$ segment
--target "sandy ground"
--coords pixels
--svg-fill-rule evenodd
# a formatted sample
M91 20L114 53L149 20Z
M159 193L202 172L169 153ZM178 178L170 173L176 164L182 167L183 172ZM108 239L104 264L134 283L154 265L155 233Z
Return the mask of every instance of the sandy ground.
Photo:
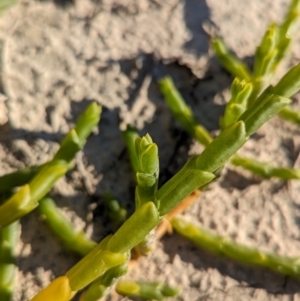
M1 71L2 77L0 104L1 143L0 148L1 174L26 166L41 163L51 158L64 134L68 131L81 112L92 99L105 106L99 127L90 138L83 152L76 159L76 168L57 184L52 194L60 208L76 225L97 240L114 230L103 215L103 194L110 190L131 211L134 189L128 158L119 129L130 123L137 127L143 134L150 133L160 150L161 182L166 181L185 162L189 155L200 152L201 148L185 134L172 117L157 88L155 76L163 72L171 74L200 122L215 134L229 94L230 77L209 54L208 40L202 28L204 22L213 23L216 29L234 51L249 62L268 23L281 20L289 1L187 0L108 0L98 1L78 0L75 6L43 1L24 0L7 12L0 20ZM219 181L211 185L209 190L202 193L199 201L185 213L185 217L206 228L248 245L290 256L298 256L300 247L300 184L296 181L283 182L278 180L264 181L240 169L228 167ZM149 257L141 259L137 267L129 273L135 279L159 280L182 288L182 294L173 300L199 301L204 300L300 300L300 282L260 269L249 267L208 254L177 235L165 237ZM14 301L27 301L55 277L63 275L79 258L64 250L40 219L38 213L34 212L22 219L21 240L17 250L19 267ZM248 141L240 153L279 165L300 166L298 155L300 147L299 127L283 122L277 116ZM286 67L300 60L300 39L298 35ZM106 300L128 300L112 295ZM300 99L296 97L294 105L298 108Z

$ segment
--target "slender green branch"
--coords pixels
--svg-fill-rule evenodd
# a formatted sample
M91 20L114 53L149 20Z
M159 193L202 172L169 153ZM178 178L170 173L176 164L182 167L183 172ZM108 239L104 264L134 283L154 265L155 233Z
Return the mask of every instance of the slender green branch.
M297 26L299 22L300 8L300 1L298 0L293 0L290 6L285 18L283 22L279 27L279 35L278 39L277 46L278 51L276 59L273 69L275 70L288 51L294 35L297 29Z
M136 171L136 175L137 183L135 195L136 204L136 208L138 208L145 203L151 201L156 202L155 196L156 196L158 182L159 172L158 147L152 140L149 134L148 134L141 138L137 137L135 141L137 160L138 158L138 168Z
M1 301L10 301L12 297L14 290L14 279L16 267L15 262L15 256L14 258L15 249L19 236L18 229L19 231L19 222L17 221L6 227L0 231L0 291Z
M234 79L231 89L232 97L225 109L225 114L222 121L223 129L237 121L238 119L246 121L247 130L250 134L254 132L260 127L261 123L260 119L265 120L267 114L273 114L273 110L278 112L278 108L283 108L282 112L287 112L286 104L290 102L289 100L273 94L275 92L284 94L287 96L299 89L298 84L300 80L299 76L295 81L294 77L298 69L297 67L296 72L294 68L283 77L283 83L289 83L289 85L284 85L281 81L274 87L270 87L256 100L250 105L249 110L245 111L247 107L247 103L252 91L252 84L238 79ZM298 177L298 171L293 169L274 167L268 164L234 155L231 162L234 165L240 166L264 177L279 177L284 179L288 179ZM184 108L185 102L174 85L171 78L168 77L161 80L159 85L173 113L176 112L175 118L186 113L185 111L181 112L181 108ZM204 140L193 134L194 121L189 123L187 122L181 124L200 144ZM191 120L195 119L190 111ZM209 136L211 142L213 137ZM204 144L205 147L210 144ZM284 90L280 87L284 86ZM290 90L287 91L288 86ZM208 153L208 157L211 155ZM177 121L182 120L182 118Z
M82 256L84 256L91 252L98 244L87 237L83 231L76 231L73 224L70 222L62 215L52 199L47 197L40 200L38 208L46 223L57 237L61 240L66 248ZM127 272L127 264L123 264L123 265L115 267L109 270L92 283L86 291L82 295L80 300L91 301L97 301L108 292L108 288L120 277ZM108 196L107 197L107 202L111 210L113 215L124 221L124 214L120 214L119 207L115 200Z
M252 79L254 88L251 97L252 101L256 99L257 97L266 86L270 84L270 81L275 71L275 67L274 67L277 57L278 51L277 47L279 32L279 27L275 24L271 24L265 34L260 45L257 48L254 61L253 80Z
M60 301L66 301L70 299L80 290L112 268L125 264L128 260L130 250L142 241L149 232L157 226L163 216L175 207L187 196L194 190L208 183L215 177L213 172L226 163L247 140L249 136L260 126L280 111L289 101L275 95L268 95L262 102L262 106L257 109L257 107L250 106L240 118L241 120L229 126L213 141L208 146L201 155L192 157L182 169L161 188L157 192L156 202L150 201L141 205L118 230L113 236L106 238L96 246L93 250L74 266L63 276L58 278L31 300L34 301L49 301L54 299L57 293L57 288L60 287L63 293Z
M256 132L264 122L268 116L274 116L276 111L276 114L291 102L290 99L278 95L272 94L267 94L265 98L258 104L254 104L250 106L248 110L243 113L240 119L244 121L246 126L246 130L249 136Z
M35 209L38 205L38 200L48 193L51 188L57 180L67 172L69 168L69 164L63 161L52 162L53 166L49 164L42 169L38 174L28 185L23 186L4 203L0 208L0 229L6 226L20 218Z
M106 272L91 284L88 288L80 297L79 301L97 301L109 293L111 287L117 280L119 278L126 274L128 269L127 264L123 264L112 268Z
M39 206L38 208L46 223L54 234L61 240L66 248L82 256L86 255L95 248L97 244L93 241L87 237L83 231L76 231L72 223L67 220L60 212L51 198L46 197L39 201Z
M158 182L159 172L158 147L152 140L149 134L145 135L144 137L140 138L136 130L131 127L129 127L123 132L123 136L128 149L130 159L137 183L135 196L136 202L136 208L138 208L143 204L149 201L155 202L156 195Z
M288 180L293 179L300 179L300 169L287 168L283 167L275 167L267 163L265 163L252 159L250 159L244 158L236 155L232 157L231 163L236 166L240 166L252 172L253 173L258 175L264 178L268 178L275 177L282 179Z
M114 224L119 226L120 225L126 221L127 217L127 211L126 209L121 207L119 201L109 193L106 193L104 196L104 204L108 211L108 216L109 218Z
M135 297L147 300L162 300L167 297L175 297L181 292L177 288L157 282L143 282L139 281L137 282L130 280L122 280L117 283L116 288L117 293L123 296Z
M10 198L0 207L0 229L20 218L31 211L38 206L38 201L48 193L57 180L67 172L71 165L72 160L78 150L82 148L88 136L94 127L99 121L101 109L96 103L92 103L79 118L74 128L67 135L62 142L60 148L54 156L53 160L43 166L32 180L27 185L23 186Z
M212 173L225 164L247 140L249 136L253 134L260 126L276 114L290 102L290 100L273 94L266 94L265 97L258 106L251 105L241 116L239 121L229 126L215 139L207 147L199 156L191 158L179 172L158 191L158 200L160 200L160 214L164 215L174 208L178 203L197 188L210 182L216 176Z
M239 59L231 53L230 52L227 48L224 42L219 38L214 38L211 42L212 47L215 52L215 53L222 65L225 69L236 77L241 78L239 79L244 79L249 82L251 81L251 75L250 71L246 65Z
M300 113L299 111L295 111L289 107L286 107L280 111L279 114L279 115L281 118L296 124L300 125Z
M136 138L140 137L139 136L136 129L130 126L128 126L125 131L122 132L123 138L127 147L129 156L133 171L134 171L134 175L136 178L136 172L138 171L139 167L139 163L136 151L136 143L135 145Z
M288 74L274 87L268 87L260 96L259 101L254 101L238 118L225 128L217 138L211 141L210 136L206 136L205 129L200 128L202 143L207 146L201 155L191 158L182 169L161 188L155 193L154 197L146 201L141 196L135 212L120 228L115 234L106 238L95 247L92 251L73 267L63 276L58 278L36 296L32 301L48 301L53 300L66 301L71 299L77 292L96 279L106 275L111 271L127 264L130 250L142 241L145 237L160 221L162 217L180 203L182 199L188 195L194 190L208 183L215 177L214 173L230 159L236 152L258 128L285 107L290 101L286 98L295 90L299 89L300 79L294 69ZM274 258L273 254L265 254L248 248L227 244L226 240L220 241L223 253L237 257L244 262L250 263L255 262L261 265L278 265L274 269L289 275L292 264L298 265L296 261L286 263L287 259ZM228 53L222 42L214 40L215 46L224 65L243 79L250 82L252 79L247 67ZM148 138L139 140L137 152L141 155L136 154L142 173L153 174L156 165L152 163L152 156L155 152L152 142ZM199 128L194 119L190 109L185 106L181 107L184 102L180 102L179 114L174 108L174 113L182 124L188 127L192 125L189 130L195 133ZM80 135L78 133L78 141L73 136L66 139L65 145L73 145L68 153L67 157L71 159L73 150L79 145ZM111 286L113 276L109 276L105 287ZM66 160L64 155L60 154L55 158ZM149 179L141 178L141 183L148 182ZM149 168L152 172L145 171L142 167ZM219 251L212 244L211 250ZM265 71L269 68L265 66Z
M279 273L298 278L300 277L300 266L298 257L292 258L271 253L259 251L258 249L238 244L225 237L214 234L204 229L197 227L181 218L172 218L171 223L176 232L183 236L202 248L216 255L226 257L237 261L243 263L251 265L263 267Z
M299 91L300 87L300 62L299 64L290 69L280 80L274 87L272 90L272 93L279 95L283 97L289 98Z
M158 84L161 91L163 95L175 118L190 135L196 138L199 142L205 146L208 146L213 139L210 134L203 126L199 125L195 119L191 109L187 105L177 89L176 88L171 78L170 77L166 77L159 80Z
M98 278L113 268L120 266L127 263L130 255L129 251L123 252L115 252L111 251L108 245L110 242L112 237L107 237L101 242L86 256L68 271L66 275L68 278L71 290L74 292L80 290L90 283Z
M244 70L248 70L246 66L245 66L228 51L223 41L219 38L213 40L212 46L221 64L232 74L232 75L253 83L253 89L249 103L252 103L263 90L267 86L270 84L272 78L276 71L279 64L286 55L289 49L293 37L299 23L300 9L300 0L293 0L289 8L283 23L279 25L275 24L271 24L257 49L255 56L253 74ZM300 68L299 65L291 69L294 69L293 79L291 76L288 80L294 80L297 84L295 86L289 85L290 92L286 90L285 87L287 79L283 78L282 79L273 92L274 93L288 98L292 96L295 92L299 90L299 72ZM283 119L298 124L298 113L293 112L291 108L286 108L285 111L279 114Z
M126 142L131 160L133 171L135 172L137 185L135 192L135 197L136 209L148 202L157 202L156 196L158 183L159 169L158 148L151 138L148 134L141 138L139 137L137 132L133 128L129 128L122 134ZM146 255L152 250L153 241L151 238L151 233L149 233L135 248L136 253Z
M221 120L222 129L228 126L237 121L247 108L248 106L248 101L250 97L253 90L253 85L250 83L248 83L244 80L240 80L237 78L235 78L231 86L231 98L226 106L224 116Z
M265 34L260 44L257 48L255 56L253 75L256 78L262 78L268 75L273 68L274 62L278 52L276 48L278 40L278 26L275 24L271 24Z

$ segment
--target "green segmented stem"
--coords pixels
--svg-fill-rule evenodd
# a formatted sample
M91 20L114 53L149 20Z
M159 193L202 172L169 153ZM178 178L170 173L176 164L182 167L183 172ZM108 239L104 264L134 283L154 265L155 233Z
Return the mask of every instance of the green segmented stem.
M48 193L57 180L63 176L69 169L71 165L71 161L78 150L82 148L88 136L94 127L99 122L101 109L96 103L92 103L79 118L77 123L74 128L70 131L62 142L60 148L54 156L53 160L44 165L27 185L23 186L0 207L0 229L8 225L31 211L38 206L38 201Z
M109 193L106 193L104 196L104 204L108 211L108 216L111 222L118 226L125 222L127 218L127 210L124 208L122 208L118 200Z
M293 95L299 91L300 87L300 64L298 64L288 71L271 91L272 93L281 95L287 98L291 97ZM289 107L285 107L279 112L279 116L285 120L289 121L296 124L300 124L300 113L295 111Z
M257 130L270 116L274 116L274 112L286 112L286 107L290 100L274 94L274 92L283 92L280 87L284 85L280 81L278 86L272 87L270 86L250 105L248 110L246 110L248 101L252 90L252 84L248 83L244 80L235 79L231 87L232 97L225 109L225 114L222 123L223 131L239 119L244 121L246 127L245 132L240 138L239 130L235 133L228 132L230 137L220 141L217 147L213 147L213 150L209 149L204 151L202 155L204 159L201 161L208 162L209 166L213 157L215 166L208 170L208 166L203 165L199 167L202 171L207 171L212 172L222 165L219 161L224 162L228 159L219 158L220 154L225 155L226 151L232 152L229 148L233 140L237 143L243 144L247 138ZM173 83L171 77L167 77L159 81L159 86L169 105L176 119L180 115L181 109L186 107L183 99ZM235 154L231 160L231 164L243 167L248 170L255 172L258 168L260 162L253 160L251 165L251 159L239 157L235 158ZM284 76L285 90L295 92L299 84L293 77L296 72L294 70L287 72L288 73ZM286 179L288 173L286 169L275 167L262 163L261 168L267 170L272 170L271 175L278 177L282 174L281 178ZM191 123L186 122L181 124L187 132L192 133L195 125L193 116L190 110L190 117ZM183 177L181 179L181 173L175 176L178 178L178 182L173 186L181 185L185 181ZM290 176L297 174L298 170L288 169ZM212 142L212 136L206 131L210 138L209 143L203 145L208 147ZM192 135L198 142L202 143L203 139L199 139L197 135ZM169 191L174 191L173 187L169 187ZM285 92L284 94L289 96L289 93ZM183 118L178 119L179 123ZM196 176L190 176L195 179ZM181 115L185 114L184 110ZM237 145L237 148L241 147Z
M139 168L139 164L136 151L136 143L135 145L136 138L140 137L139 136L136 129L128 125L125 131L122 131L123 138L127 147L129 156L133 171L134 171L134 177L136 177L136 172L137 172Z
M6 226L20 218L30 212L38 206L38 200L48 193L51 188L57 180L67 172L69 168L69 164L64 161L55 161L53 165L45 165L37 175L32 180L29 184L23 186L4 203L0 208L0 229Z
M271 79L275 71L275 67L274 67L276 60L278 52L277 46L278 42L279 34L279 28L277 24L271 24L265 34L260 45L257 48L254 61L253 80L252 80L254 87L253 92L251 96L252 101L256 99L257 97L266 86L269 85Z
M265 97L263 101L262 101L257 105L251 105L248 110L244 112L240 119L244 121L246 126L246 130L248 135L249 136L256 132L261 126L269 116L274 116L290 103L291 101L290 99L282 97L278 95L270 94Z
M158 149L157 145L153 143L152 139L149 134L145 135L144 137L140 138L136 130L132 127L128 127L123 133L123 137L127 146L132 167L135 174L135 178L137 183L135 196L136 204L136 208L138 208L143 204L149 201L155 202L155 197L157 190L159 171Z
M203 151L201 155L192 157L178 173L159 189L157 194L157 198L160 202L160 214L164 215L177 206L179 202L195 190L211 181L216 177L213 173L215 171L225 163L247 140L247 136L244 123L242 121L234 124L225 129L214 141L210 143L208 147Z
M280 80L273 88L272 91L275 94L282 96L282 97L289 98L299 91L300 87L300 63L289 70Z
M136 171L136 177L137 183L135 195L136 204L136 208L138 208L145 203L150 202L156 202L155 196L156 196L158 182L159 172L158 147L152 140L149 134L148 134L141 138L137 137L135 141L137 160L138 158L138 168Z
M285 98L289 98L299 91L300 87L300 63L289 70L280 80L274 87L272 86L267 87L257 99L252 103L258 105L262 99L271 94L276 94L281 96ZM294 123L299 124L298 117L299 119L299 113L292 110L289 106L285 106L280 112L279 110L279 116L286 120Z
M93 250L82 259L67 272L66 275L68 277L71 289L76 292L76 291L80 290L112 268L119 266L126 263L129 259L129 253L128 251L121 253L112 252L107 249L107 245L112 237L107 237L99 243Z
M244 64L240 62L236 58L232 59L233 56L229 53L223 41L219 38L213 40L212 46L220 62L231 74L247 81L252 82L254 88L249 102L258 101L257 97L266 86L269 85L272 78L279 64L286 55L299 22L300 10L300 0L293 0L289 8L285 18L281 25L271 24L256 51L254 62L254 70L252 75L239 70L245 70L245 67L236 67ZM284 97L289 98L299 90L300 84L299 78L300 76L300 66L298 65L290 70L280 81L274 88L273 93ZM284 119L298 124L298 117L299 113L293 112L291 108L286 108L279 116Z
M222 65L225 69L236 77L241 78L239 79L244 79L249 82L251 81L251 74L247 66L239 59L231 53L230 53L222 39L218 38L214 38L211 42L212 47L215 53Z
M249 134L247 131L246 123L242 120L233 124L228 127L216 138L213 141L199 156L197 160L196 166L201 170L209 172L213 172L225 164L226 161L247 141Z
M59 284L66 289L65 298L60 300L66 301L78 291L105 273L112 268L125 264L129 258L129 253L131 249L144 239L147 234L160 222L162 216L170 211L195 189L209 182L215 177L213 173L219 166L224 164L243 144L247 139L248 132L245 129L245 124L242 120L233 124L224 130L206 149L201 155L193 157L186 165L157 192L157 199L161 202L148 202L140 206L133 214L120 228L114 235L105 239L101 242L86 256L66 273L65 277L60 277L37 295L32 301L45 301L52 300L57 293L56 289ZM273 115L266 115L264 119L260 118L260 122L269 120ZM253 117L261 115L259 111L247 115ZM221 147L224 142L230 151L226 151ZM207 149L213 154L212 158L208 156ZM247 122L251 129L251 117ZM175 185L182 183L182 179L185 185ZM196 182L193 181L194 176L196 176ZM226 144L230 141L230 147ZM191 179L191 181L184 181L187 179ZM275 110L271 111L275 114ZM234 142L234 135L236 138Z
M196 226L180 218L172 218L171 223L176 232L183 236L202 248L216 255L226 257L242 263L266 268L276 272L297 278L300 278L300 270L299 257L292 258L271 253L259 251L258 249L238 244L225 237L214 234L211 232Z
M14 279L16 267L15 262L15 256L14 258L15 249L19 236L19 222L17 221L8 226L1 230L0 231L0 291L1 301L10 301L12 297L14 290Z
M139 207L134 213L119 229L111 238L107 245L107 250L116 253L122 253L130 250L143 240L150 231L159 223L160 219L159 213L156 207L153 202L148 202ZM128 233L130 233L130 238L128 237Z
M63 243L66 248L82 256L84 256L91 252L97 245L97 243L88 238L83 231L76 231L73 226L60 212L51 198L47 197L40 200L38 208L46 223L54 233ZM95 281L91 285L86 292L82 295L80 300L92 301L97 300L106 294L108 287L112 285L115 280L123 275L127 270L127 265L123 264L107 271Z
M289 107L286 107L280 111L279 114L279 115L281 118L296 124L300 125L300 112L295 111Z
M127 264L123 264L112 268L106 272L91 284L88 288L80 297L79 301L97 301L109 293L111 286L121 277L125 274L127 273L128 267L127 269Z
M162 216L166 214L178 205L181 200L182 200L191 193L198 188L208 183L214 179L215 175L210 172L208 172L198 169L196 165L197 157L194 157L189 160L181 170L166 183L160 188L157 194L157 198L160 202L160 207L159 209Z
M249 159L245 158L235 155L230 162L236 166L242 166L243 168L248 170L255 174L256 174L264 178L268 178L275 177L282 179L288 180L293 179L300 179L300 169L287 168L283 167L274 167L270 164L261 162L253 159Z
M76 123L74 128L69 132L62 142L60 148L56 154L55 153L54 159L59 160L59 159L69 161L73 159L77 151L81 149L84 145L88 137L91 133L94 128L99 122L102 108L94 102L89 105L86 109L79 117Z
M246 118L227 127L206 149L201 155L191 158L183 168L161 188L157 192L157 202L149 202L142 204L114 235L105 239L101 242L86 256L66 273L65 277L58 278L54 284L43 290L32 300L36 301L50 301L55 296L58 284L66 289L66 298L61 300L66 301L78 291L105 273L112 268L125 264L128 260L130 250L143 240L148 233L157 226L163 216L171 210L177 205L194 190L206 184L216 176L212 172L221 166L244 144L254 128L269 120L277 111L281 109L271 96L271 101L266 106L268 110L269 114L264 114L259 110L252 106L241 116ZM280 104L282 99L275 98ZM147 146L147 141L142 145ZM255 122L257 118L260 122ZM154 167L151 163L149 167Z
M123 296L135 297L147 300L156 300L160 301L167 297L176 297L180 292L180 290L174 287L157 282L147 282L137 281L137 282L130 280L122 280L117 283L116 288L117 293Z
M285 106L289 103L289 100L275 95L267 95L265 99L261 102L260 106L250 106L242 115L239 121L229 126L215 139L208 146L199 156L191 158L181 170L158 191L157 199L160 201L160 214L164 215L174 208L182 199L198 188L210 182L215 177L214 172L226 163L247 140L249 136L263 124L276 114Z
M257 48L255 56L253 75L255 77L263 77L267 75L271 70L272 69L277 52L276 48L278 40L278 26L275 24L271 24L267 30L262 40L260 45Z
M222 127L223 129L230 125L238 120L240 116L244 113L248 106L248 101L251 95L253 88L253 84L237 78L235 78L231 86L231 98L226 106L224 114L224 117L220 120L222 120Z
M45 194L45 193L49 192L52 187L58 179L68 171L69 167L69 163L63 160L55 161L53 160L46 165L38 174L38 175L31 180L28 185L30 192L30 201L33 203L38 204L38 202Z
M194 189L211 181L214 177L213 172L228 160L256 129L268 120L288 103L285 97L297 88L298 82L291 79L293 87L285 87L290 84L284 77L285 83L266 90L260 98L262 102L261 106L252 105L239 117L239 121L233 123L229 126L212 142L206 143L213 157L209 157L208 152L192 158L183 168L180 172L171 179L156 194L157 203L149 202L142 204L114 235L103 240L97 247L66 273L66 276L59 277L33 299L35 301L48 301L53 300L66 301L72 298L77 291L112 269L124 264L128 261L130 249L140 242L157 224L163 215L173 208ZM296 258L291 265L289 260L274 258L271 253L267 255L269 260L265 260L264 254L248 249L248 254L253 262L278 264L274 269L289 275L290 267L297 264ZM251 80L248 69L232 56L228 56L228 51L222 45L217 43L221 58L230 70L237 73L239 77ZM245 256L245 248L237 247L233 248L223 240L221 250L227 254L233 253L243 260L248 260ZM183 124L191 120L190 114L186 114L182 120ZM186 185L179 186L180 180L184 180ZM61 288L64 294L58 294ZM230 150L223 154L225 148ZM233 134L238 134L235 140ZM280 89L284 94L280 94Z
M158 81L159 87L164 97L174 116L183 127L191 136L195 137L199 142L205 146L208 146L213 139L212 138L207 130L202 126L197 123L189 106L187 105L177 89L176 88L171 78L169 77L165 77Z
M51 198L47 197L40 200L38 209L44 220L51 230L63 243L66 248L82 256L86 255L90 252L96 247L97 243L88 238L83 231L76 231L72 223L67 220L60 212Z
M281 60L285 57L288 50L292 41L292 36L295 34L299 20L300 10L300 1L298 0L293 0L290 6L285 18L283 22L279 27L279 36L277 44L278 53L277 54L276 60L274 63L274 67L272 68L276 69Z
M131 162L132 168L135 174L136 183L135 198L136 209L137 209L147 202L153 202L158 207L156 196L158 184L159 172L159 168L158 147L152 140L149 134L148 134L141 138L139 137L137 132L132 127L128 127L123 133L123 136L127 145ZM148 234L135 248L136 253L145 255L152 250L152 245L151 234Z

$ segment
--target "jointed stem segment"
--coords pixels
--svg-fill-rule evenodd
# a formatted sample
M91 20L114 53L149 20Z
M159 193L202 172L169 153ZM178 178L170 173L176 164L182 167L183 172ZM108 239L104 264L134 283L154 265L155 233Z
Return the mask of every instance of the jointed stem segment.
M136 210L144 204L148 202L153 202L158 208L159 206L156 195L158 186L159 168L158 147L152 140L149 134L148 134L141 138L138 135L137 131L129 125L123 133L123 136L128 149L130 159L133 171L134 171L136 183L135 198ZM135 248L134 250L137 256L148 254L152 249L151 233L149 233Z
M45 221L50 228L63 243L67 249L73 251L82 256L85 256L95 248L97 244L93 241L87 237L83 231L76 231L71 223L60 213L53 200L49 197L45 197L39 202L39 206L38 208Z
M249 99L253 90L253 85L245 80L240 80L237 78L235 78L231 86L231 98L226 106L224 116L220 121L222 129L226 128L227 127L233 123L237 121L247 108Z
M286 107L280 111L278 115L285 120L287 120L293 123L300 125L300 112L295 111L289 107Z
M293 258L282 256L276 254L259 251L258 249L238 244L225 237L214 234L204 229L197 227L181 218L172 218L171 223L176 232L193 242L202 248L216 255L225 257L247 264L267 268L273 271L297 278L300 278L300 269L299 258Z
M236 77L240 78L241 79L245 79L250 82L251 80L251 75L249 70L247 66L240 60L231 53L229 51L223 41L219 38L216 38L212 40L212 47L217 55L219 60L222 64L224 67L226 69L232 74Z
M268 83L268 78L274 71L291 41L287 35L293 26L300 9L300 1L294 0L286 19L281 27L271 26L257 52L253 76L246 66L229 53L222 41L218 39L213 40L214 47L225 67L239 77L232 88L232 98L225 113L222 130L219 136L213 140L209 133L201 126L197 124L191 110L185 103L170 80L165 78L160 82L160 86L175 116L187 131L206 147L202 154L191 158L181 170L157 191L158 169L158 150L149 135L142 138L136 138L134 133L129 133L128 137L131 161L136 174L137 185L136 194L136 210L114 235L107 237L94 248L94 244L87 244L91 251L63 276L58 278L31 300L36 301L45 301L49 300L68 301L81 289L96 280L88 291L81 297L81 301L93 301L113 284L115 280L126 272L131 249L141 242L153 228L158 225L164 215L169 213L186 197L196 189L208 183L215 178L215 174L237 151L258 128L285 107L291 101L287 98L300 89L300 65L293 68L285 75L275 87L270 86L260 93ZM51 188L55 181L67 171L76 152L81 149L88 135L99 120L100 108L93 103L79 119L75 127L64 139L59 150L51 161L38 170L36 176L32 178L28 184L22 187L7 201L0 208L0 229L32 210ZM200 245L208 243L208 249L217 254L222 254L246 263L261 265L292 276L299 276L298 260L265 253L233 243L227 240L198 229L178 219L172 219L172 226ZM243 164L264 176L279 175L286 178L298 174L289 170L271 168L265 164L260 170L258 162L249 164L242 158L234 156L232 162L236 164ZM50 223L64 228L68 237L76 241L77 237L55 213ZM41 205L41 210L51 216L51 203L44 201ZM137 283L135 287L140 292L149 290L149 286ZM0 276L3 266L0 261ZM135 139L135 147L131 144ZM131 288L135 286L131 282Z
M17 221L8 226L1 230L0 231L0 291L1 301L10 301L13 294L14 288L14 279L16 266L15 265L15 259L14 257L15 249L19 236L19 222Z
M155 282L151 283L147 282L136 282L128 280L120 280L116 286L116 291L120 294L124 296L135 297L141 298L147 300L162 300L166 297L174 297L179 294L179 290L173 287L165 285L161 283Z
M239 70L247 70L243 62L229 53L229 51L223 41L219 38L212 39L212 46L220 62L232 75L253 85L253 90L250 99L250 103L256 100L258 95L270 84L279 64L286 55L299 22L300 10L300 0L293 0L282 24L271 24L257 49L254 60L254 69L252 75L249 71L245 72ZM286 87L287 80L284 76L274 89L273 93L284 97L289 98L299 90L299 72L300 68L299 65L291 69L290 75L294 75L289 77L289 80L294 81L294 86L289 83ZM298 113L294 113L290 108L286 108L279 116L286 120L299 124Z
M166 77L161 79L158 83L161 91L164 97L174 116L188 133L192 136L196 138L199 142L205 146L208 146L213 139L208 131L202 126L197 123L189 106L187 105L177 89L176 88L171 78L170 77Z
M71 165L71 162L77 151L82 148L88 136L94 127L99 122L101 109L96 103L92 103L81 116L74 128L70 131L62 142L60 148L52 160L39 169L37 174L31 180L28 185L23 186L9 199L0 207L0 229L8 225L31 211L38 206L38 201L48 193L56 181L68 171Z
M236 166L240 166L246 169L247 169L253 173L258 175L264 178L278 177L279 178L287 180L294 179L300 179L300 170L298 169L282 167L275 167L267 163L265 163L252 159L251 160L235 155L230 162Z
M281 92L285 97L289 97L299 89L300 78L294 75L300 74L300 68L298 64L297 66L291 69L275 87L269 86L260 97L254 101L246 112L248 100L251 94L253 84L235 79L231 87L232 97L226 108L224 117L222 120L223 132L230 125L238 120L244 120L245 122L247 135L240 139L245 142L246 136L248 137L258 129L264 121L267 115L273 115L274 111L286 112L286 106L291 100L274 94ZM182 123L183 117L177 119L185 129L199 142L206 146L213 140L209 133L205 130L205 135L201 138L194 134L195 122L190 109L187 106L177 90L170 76L160 80L159 85L162 92L175 117L182 116L188 111L190 116L189 120L193 120L191 123L187 122L188 118L185 118L186 122ZM298 178L298 171L291 168L287 168L275 167L265 163L261 163L255 160L234 155L231 161L232 165L240 166L250 171L263 177L276 177L284 179ZM209 150L205 151L206 156L211 158L215 155ZM219 145L220 149L227 150L225 141L224 145ZM205 171L207 167L202 166L201 169ZM207 159L203 162L209 162ZM214 149L219 150L216 146ZM236 139L233 135L232 139ZM284 89L280 88L284 86Z
M136 204L136 208L138 208L145 203L151 201L155 203L156 199L155 200L157 190L159 169L158 153L158 149L157 144L153 143L152 139L148 133L147 135L141 138L137 137L135 141L136 151L135 149L137 160L136 179L137 183L135 195Z
M125 263L110 269L91 284L88 288L80 297L79 301L97 301L108 293L111 286L121 277L125 274L126 274L128 269L127 267L127 263Z
M133 214L120 228L113 236L105 239L94 249L77 264L66 273L71 288L72 294L81 289L105 273L112 268L125 264L128 260L130 250L138 244L153 228L157 226L163 216L178 205L180 202L194 190L208 183L215 177L213 173L215 171L228 161L233 154L245 143L249 135L265 122L281 110L289 101L281 97L267 94L260 107L250 106L240 118L240 120L227 127L206 149L201 155L191 158L184 167L159 190L154 201L148 201L139 206ZM148 141L143 142L140 139L142 153L149 148ZM37 296L35 301L45 301ZM152 171L155 165L150 164L149 167ZM267 114L261 109L266 108ZM147 159L145 162L152 162Z

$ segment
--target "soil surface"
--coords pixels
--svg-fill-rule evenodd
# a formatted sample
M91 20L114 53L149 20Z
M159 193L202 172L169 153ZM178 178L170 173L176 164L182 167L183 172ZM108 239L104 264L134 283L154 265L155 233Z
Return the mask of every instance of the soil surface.
M251 64L254 52L268 24L273 21L280 21L286 11L289 0L220 1L216 0L104 0L100 1L78 0L74 5L70 2L22 0L4 14L0 20L1 77L0 118L1 134L0 155L1 175L25 166L40 164L50 159L57 149L63 136L74 125L74 121L93 99L103 106L101 122L75 161L75 168L56 184L51 194L66 217L73 221L78 229L83 229L97 241L116 229L108 220L103 208L103 194L111 191L129 211L133 210L134 184L126 150L120 131L128 124L135 125L143 135L148 132L159 146L161 177L161 184L169 179L186 161L190 155L201 152L202 148L186 134L172 116L157 87L156 78L164 74L170 74L200 122L216 136L219 117L223 114L232 78L221 67L209 50L209 40L203 28L214 28L232 50ZM289 256L299 256L300 244L300 181L262 180L239 168L228 166L223 172L222 177L201 194L199 200L185 212L184 217L203 227L247 245ZM175 234L163 238L150 256L142 258L127 276L137 280L157 280L180 287L182 294L173 300L197 301L204 300L300 300L300 282L259 268L254 268L212 255ZM57 276L64 274L79 258L64 249L48 229L36 211L22 219L21 239L17 249L18 270L13 301L27 301ZM247 142L240 154L279 165L299 168L300 128L275 117ZM292 54L281 69L281 74L300 60L300 37L296 36L292 49ZM113 293L105 300L128 300ZM299 109L300 97L295 96L293 105Z

